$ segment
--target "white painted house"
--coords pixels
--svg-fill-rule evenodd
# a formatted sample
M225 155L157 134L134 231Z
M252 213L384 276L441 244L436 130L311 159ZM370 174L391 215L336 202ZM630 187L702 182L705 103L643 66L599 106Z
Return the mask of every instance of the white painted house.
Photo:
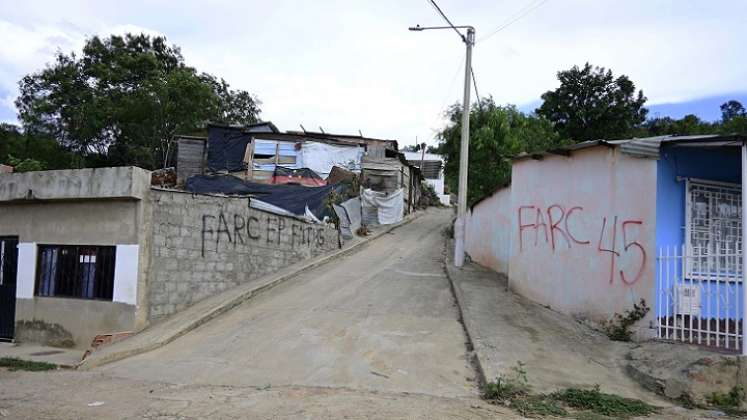
M450 205L450 196L445 193L444 161L441 155L431 153L413 152L405 152L405 159L412 165L420 168L422 160L422 173L427 183L432 186L439 198L442 204L447 206Z

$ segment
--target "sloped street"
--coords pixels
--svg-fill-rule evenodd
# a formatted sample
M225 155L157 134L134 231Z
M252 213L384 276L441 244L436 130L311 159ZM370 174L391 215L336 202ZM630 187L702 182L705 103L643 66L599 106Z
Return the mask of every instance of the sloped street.
M103 367L92 372L59 371L46 373L0 372L0 409L11 418L201 418L209 415L218 418L374 418L475 418L514 417L510 411L482 402L465 345L466 339L443 266L443 231L453 214L446 210L428 210L425 215L371 243L359 252L302 274L162 348Z

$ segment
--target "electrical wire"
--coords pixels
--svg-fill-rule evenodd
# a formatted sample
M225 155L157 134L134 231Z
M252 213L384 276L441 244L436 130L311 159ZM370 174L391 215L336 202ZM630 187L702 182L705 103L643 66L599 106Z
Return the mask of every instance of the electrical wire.
M452 77L443 99L440 106L436 117L431 125L434 126L443 118L444 114L444 109L451 96L452 90L457 77L459 73L463 70L465 62L461 61Z
M478 107L481 107L481 103L479 94L478 90L473 66L470 66L470 70L474 87L477 101Z
M505 29L525 16L545 4L548 0L538 0L538 1L522 9L513 17L508 19L505 23L501 25L485 36L480 38L477 42L481 42L493 36L499 32Z
M464 42L467 42L465 37L455 26L445 14L434 0L429 0L429 2L448 24L460 37Z

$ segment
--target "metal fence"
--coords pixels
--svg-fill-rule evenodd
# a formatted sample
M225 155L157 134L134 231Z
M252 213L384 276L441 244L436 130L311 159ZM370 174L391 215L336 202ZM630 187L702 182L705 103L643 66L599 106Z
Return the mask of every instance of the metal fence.
M723 253L689 252L685 246L660 248L658 257L656 299L656 328L658 338L715 347L733 351L741 350L742 342L742 319L744 312L742 273L742 256L739 250L727 250Z

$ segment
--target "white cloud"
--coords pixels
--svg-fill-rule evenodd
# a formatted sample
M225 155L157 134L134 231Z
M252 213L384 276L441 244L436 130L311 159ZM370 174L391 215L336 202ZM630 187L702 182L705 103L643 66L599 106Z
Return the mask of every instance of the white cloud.
M203 2L187 0L176 3L139 0L118 3L94 1L12 3L0 0L4 12L0 24L0 91L15 95L17 80L51 61L57 48L67 52L80 48L88 35L131 32L163 34L180 47L189 65L225 78L231 85L257 94L263 102L263 117L275 121L281 129L297 129L299 122L308 128L322 126L328 131L363 132L368 135L400 139L403 144L430 138L441 123L443 107L461 99L462 73L454 74L464 58L462 42L451 31L407 32L407 26L443 23L426 2L368 1L361 0L300 2L291 0L235 2L221 1L206 10ZM722 0L698 2L632 0L624 2L581 0L550 0L528 15L475 47L474 66L481 95L492 94L499 103L525 104L537 100L541 93L557 86L556 71L587 62L611 68L615 74L627 74L649 98L649 104L682 101L720 93L747 90L743 69L747 63L738 33L747 12L747 2ZM471 2L440 0L441 7L457 22L477 26L478 40L534 0L476 0ZM0 106L8 107L7 98Z

